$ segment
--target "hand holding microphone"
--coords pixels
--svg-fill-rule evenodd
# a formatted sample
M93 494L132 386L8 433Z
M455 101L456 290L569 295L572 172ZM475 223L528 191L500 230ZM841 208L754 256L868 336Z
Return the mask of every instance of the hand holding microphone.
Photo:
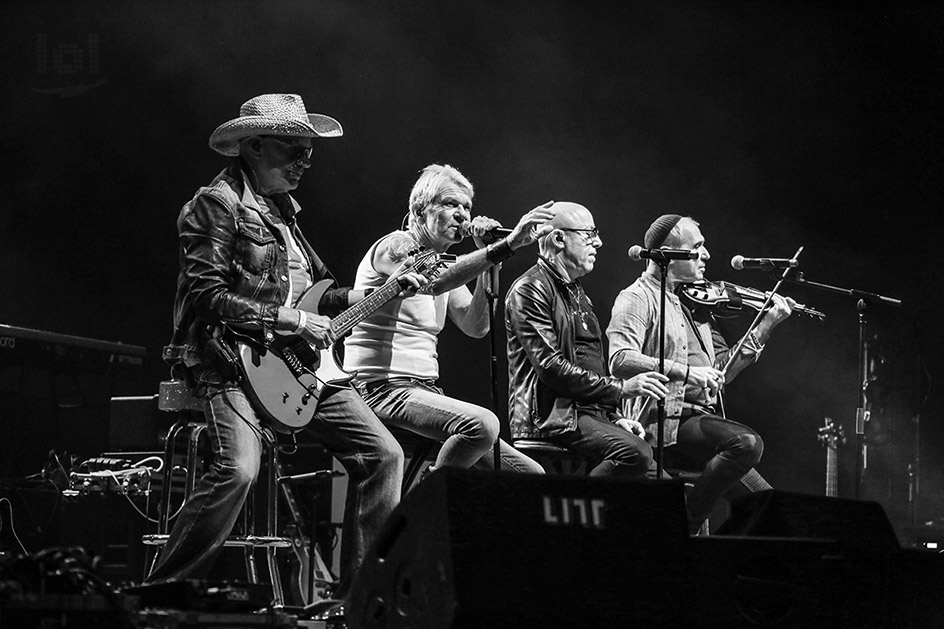
M463 237L471 237L480 239L485 244L490 244L500 239L511 235L512 229L503 227L496 221L483 216L478 216L471 220L462 223L460 229Z
M469 221L462 223L460 227L463 236L472 236L485 245L491 244L505 237L513 250L531 244L551 230L552 226L549 222L554 216L554 212L550 208L555 202L549 201L526 213L521 217L514 229L502 227L499 222L484 216L478 216Z

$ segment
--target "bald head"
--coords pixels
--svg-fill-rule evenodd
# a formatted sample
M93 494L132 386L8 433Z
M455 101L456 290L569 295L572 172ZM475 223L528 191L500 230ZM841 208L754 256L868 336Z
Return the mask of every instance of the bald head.
M592 223L593 220L592 215L586 207L576 203L570 202L555 202L549 209L554 212L555 216L549 223L555 228L578 228Z
M540 253L558 269L568 280L574 280L590 272L594 267L597 251L603 243L596 228L592 213L584 206L570 202L556 202L549 209L555 214L549 222L553 229L539 241Z
M563 228L569 229L576 228L581 228L594 224L591 212L584 206L571 202L556 202L548 209L554 213L554 217L548 222L554 229L540 239L539 244L539 250L543 255L547 255L551 240L559 237L559 232L553 231Z

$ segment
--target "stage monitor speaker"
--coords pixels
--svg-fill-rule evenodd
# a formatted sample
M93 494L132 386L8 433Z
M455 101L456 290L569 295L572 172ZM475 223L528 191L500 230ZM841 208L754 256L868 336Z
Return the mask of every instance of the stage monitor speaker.
M896 535L883 509L878 503L811 495L796 494L775 490L768 490L743 497L732 504L732 515L717 531L717 535L729 535L759 537L804 538L836 541L844 545L889 552L900 548Z
M347 620L352 628L562 627L625 626L627 622L658 622L681 612L680 602L694 594L688 580L677 578L693 567L685 514L683 486L676 481L650 482L471 471L445 468L434 472L404 497L372 547L353 585Z

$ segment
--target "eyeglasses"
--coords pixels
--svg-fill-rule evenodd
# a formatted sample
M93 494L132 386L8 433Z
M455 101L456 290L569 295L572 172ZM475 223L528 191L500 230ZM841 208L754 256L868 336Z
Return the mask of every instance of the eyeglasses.
M303 160L310 161L314 147L309 147L293 142L281 139L274 136L259 136L264 138L273 140L290 148L289 155L294 161L299 161Z
M591 228L558 228L562 231L574 232L578 232L583 233L587 241L587 242L591 242L599 238L599 230L596 226Z

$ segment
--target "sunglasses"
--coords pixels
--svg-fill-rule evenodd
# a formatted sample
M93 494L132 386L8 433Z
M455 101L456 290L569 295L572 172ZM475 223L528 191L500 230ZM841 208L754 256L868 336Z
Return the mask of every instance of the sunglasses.
M303 160L310 161L313 151L313 147L309 147L293 142L281 139L274 136L259 136L265 139L273 140L289 148L289 156L295 161L299 161Z

